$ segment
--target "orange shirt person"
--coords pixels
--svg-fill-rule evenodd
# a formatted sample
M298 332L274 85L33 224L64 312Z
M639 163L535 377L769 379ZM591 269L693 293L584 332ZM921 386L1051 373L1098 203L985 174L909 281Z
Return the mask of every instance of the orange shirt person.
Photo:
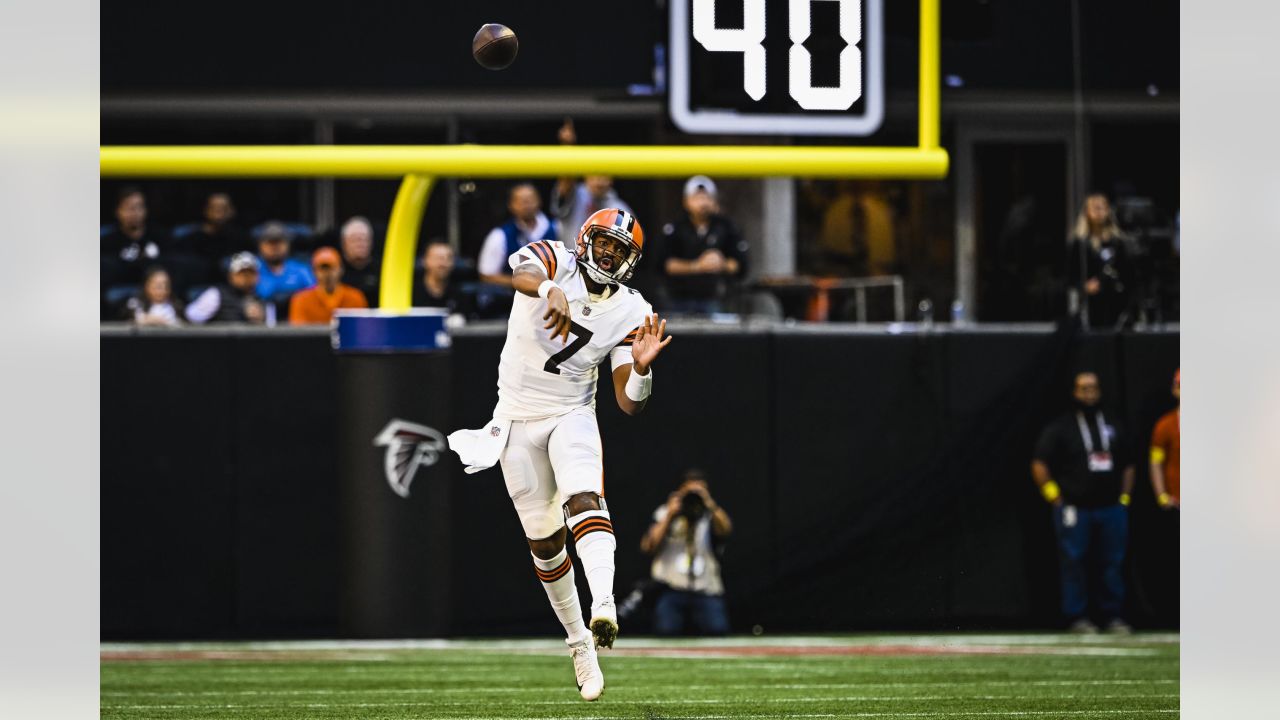
M294 294L290 303L289 320L291 324L327 324L331 321L335 311L340 308L367 308L368 304L363 293L354 287L340 282L343 271L341 259L337 251L329 247L322 247L313 252L312 265L317 281L317 285Z
M1175 373L1172 389L1173 396L1179 400L1179 406L1162 417L1156 424L1153 431L1150 452L1150 475L1154 493L1161 509L1177 509L1180 504L1180 370Z

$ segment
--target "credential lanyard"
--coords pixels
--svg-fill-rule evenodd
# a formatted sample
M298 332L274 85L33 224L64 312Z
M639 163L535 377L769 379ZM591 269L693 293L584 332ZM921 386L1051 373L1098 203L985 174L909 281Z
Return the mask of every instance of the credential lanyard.
M1082 440L1087 455L1093 454L1093 445L1091 436L1089 429L1082 413L1077 412L1076 417ZM1103 452L1109 452L1109 438L1105 428L1105 421L1102 411L1097 412L1097 424Z

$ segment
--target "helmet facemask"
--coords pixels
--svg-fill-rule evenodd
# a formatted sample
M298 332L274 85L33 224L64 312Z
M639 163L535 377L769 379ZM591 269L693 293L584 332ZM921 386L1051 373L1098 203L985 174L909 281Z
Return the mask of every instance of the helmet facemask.
M622 233L604 226L594 225L584 230L581 236L578 257L579 263L594 282L604 285L627 282L631 278L642 253L640 247Z

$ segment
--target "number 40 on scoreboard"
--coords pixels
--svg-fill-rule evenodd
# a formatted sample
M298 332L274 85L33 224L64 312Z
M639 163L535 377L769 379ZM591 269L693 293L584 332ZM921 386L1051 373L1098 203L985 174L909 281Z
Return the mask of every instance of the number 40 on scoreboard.
M689 133L714 133L865 136L875 132L883 120L883 88L881 0L670 0L670 112L675 125Z

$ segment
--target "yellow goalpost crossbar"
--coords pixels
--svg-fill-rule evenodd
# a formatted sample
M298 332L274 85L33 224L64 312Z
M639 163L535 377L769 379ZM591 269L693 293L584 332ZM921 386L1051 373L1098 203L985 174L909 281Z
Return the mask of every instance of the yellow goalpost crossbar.
M284 177L404 178L390 217L385 244L379 307L392 311L410 308L413 270L419 228L431 187L436 177L551 177L592 174L637 178L680 178L698 174L726 177L776 177L916 179L944 179L950 158L939 142L940 108L939 63L939 0L921 0L918 141L917 147L722 146L502 146L482 145L410 146L106 146L100 147L100 177L194 178L199 177Z

